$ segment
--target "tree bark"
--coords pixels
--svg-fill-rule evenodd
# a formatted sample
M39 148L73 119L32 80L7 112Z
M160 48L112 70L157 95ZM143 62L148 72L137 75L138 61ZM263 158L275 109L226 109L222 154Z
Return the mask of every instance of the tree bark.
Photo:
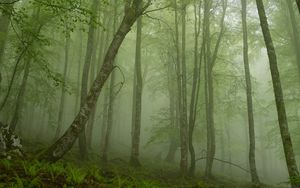
M55 136L55 140L57 140L58 139L60 134L62 130L63 122L64 111L65 105L65 95L66 97L65 87L67 79L67 74L69 58L70 39L70 33L67 33L65 47L65 62L63 76L63 83L61 87L61 94L59 110L58 122Z
M248 114L249 136L249 140L250 144L249 151L249 161L251 176L252 183L252 187L260 187L260 183L256 168L255 147L255 130L253 113L252 92L251 76L249 64L248 51L248 42L247 21L246 15L247 11L247 0L241 0L242 8L242 17L243 39L243 55L244 63L245 75L246 85L247 107Z
M264 39L268 54L271 74L275 99L277 110L279 126L283 145L285 157L289 175L291 179L298 177L299 173L296 162L291 137L289 131L287 119L285 106L283 94L281 84L280 75L278 69L277 62L277 58L270 31L269 28L263 2L262 0L256 0L257 7ZM294 182L292 182L292 187L300 187L300 185L298 185Z
M141 55L142 33L142 19L140 16L137 21L137 26L136 45L135 66L135 73L134 75L135 77L133 85L134 96L133 103L133 108L136 109L132 112L134 113L132 121L132 140L131 153L130 164L133 166L140 166L139 155L140 136L141 122L142 100L142 80L141 59Z
M131 6L125 14L123 19L109 47L105 56L103 64L99 73L94 81L85 101L84 105L82 105L79 112L70 126L66 131L62 137L43 153L39 157L40 160L45 160L50 162L54 162L58 160L64 156L72 147L75 141L79 135L84 129L85 125L88 120L91 111L94 107L96 103L104 84L113 70L114 69L113 62L120 47L125 37L138 17L139 17L148 6L149 4L139 11L137 13L135 9L136 2Z

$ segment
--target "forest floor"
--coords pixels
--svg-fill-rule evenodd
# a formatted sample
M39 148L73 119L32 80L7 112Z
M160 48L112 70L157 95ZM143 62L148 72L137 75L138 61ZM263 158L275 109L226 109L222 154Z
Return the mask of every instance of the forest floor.
M237 182L221 177L216 177L215 179L208 181L200 177L194 178L187 178L183 179L178 176L178 169L171 165L164 162L152 161L145 162L142 167L136 168L131 167L125 159L117 158L109 161L106 165L100 164L99 160L95 164L95 158L100 158L97 156L91 156L87 162L83 162L74 157L76 153L70 153L57 163L52 164L41 162L33 159L33 157L27 156L29 158L25 160L16 159L12 160L4 159L0 159L0 188L14 187L18 188L27 187L83 187L119 187L117 188L126 187L138 188L183 187L216 188L250 188L251 184L247 182ZM275 187L265 185L264 188L273 188Z

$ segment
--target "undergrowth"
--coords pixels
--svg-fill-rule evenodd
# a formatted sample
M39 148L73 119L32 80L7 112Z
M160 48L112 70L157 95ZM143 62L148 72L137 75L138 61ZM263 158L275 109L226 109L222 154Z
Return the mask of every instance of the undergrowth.
M149 188L162 187L201 187L205 188L212 187L202 182L193 182L193 185L187 184L193 181L186 181L173 179L169 181L165 177L160 177L159 173L156 173L149 170L133 168L125 165L114 166L112 165L108 165L101 169L95 166L89 165L84 167L75 165L71 163L59 162L53 164L32 160L12 160L4 159L0 161L0 188L5 187L20 188L24 187L28 188L39 187L115 187ZM149 175L153 173L153 176Z

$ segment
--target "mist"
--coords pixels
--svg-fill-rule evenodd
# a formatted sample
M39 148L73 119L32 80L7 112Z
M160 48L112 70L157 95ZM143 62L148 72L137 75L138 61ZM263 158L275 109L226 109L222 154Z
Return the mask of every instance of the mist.
M299 0L137 0L90 0L86 1L76 0L0 0L0 187L208 187L271 187L300 187L299 165L300 161L300 97L300 4Z

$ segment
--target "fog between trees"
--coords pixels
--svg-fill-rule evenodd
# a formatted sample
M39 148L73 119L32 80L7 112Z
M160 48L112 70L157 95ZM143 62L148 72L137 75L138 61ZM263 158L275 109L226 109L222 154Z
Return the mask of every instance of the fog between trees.
M91 163L100 168L109 164L115 165L115 159L124 161L128 167L142 169L149 165L156 169L168 165L178 177L208 182L216 182L218 178L238 182L249 182L250 187L262 187L266 185L299 187L300 139L299 134L300 110L300 34L299 0L282 0L267 1L257 0L152 0L147 1L135 0L92 0L88 1L72 0L22 0L16 1L0 0L0 106L1 136L7 126L8 135L18 135L22 141L22 151L31 155L39 161L55 163L60 160L83 164ZM1 138L0 155L7 159L10 151L9 143Z

